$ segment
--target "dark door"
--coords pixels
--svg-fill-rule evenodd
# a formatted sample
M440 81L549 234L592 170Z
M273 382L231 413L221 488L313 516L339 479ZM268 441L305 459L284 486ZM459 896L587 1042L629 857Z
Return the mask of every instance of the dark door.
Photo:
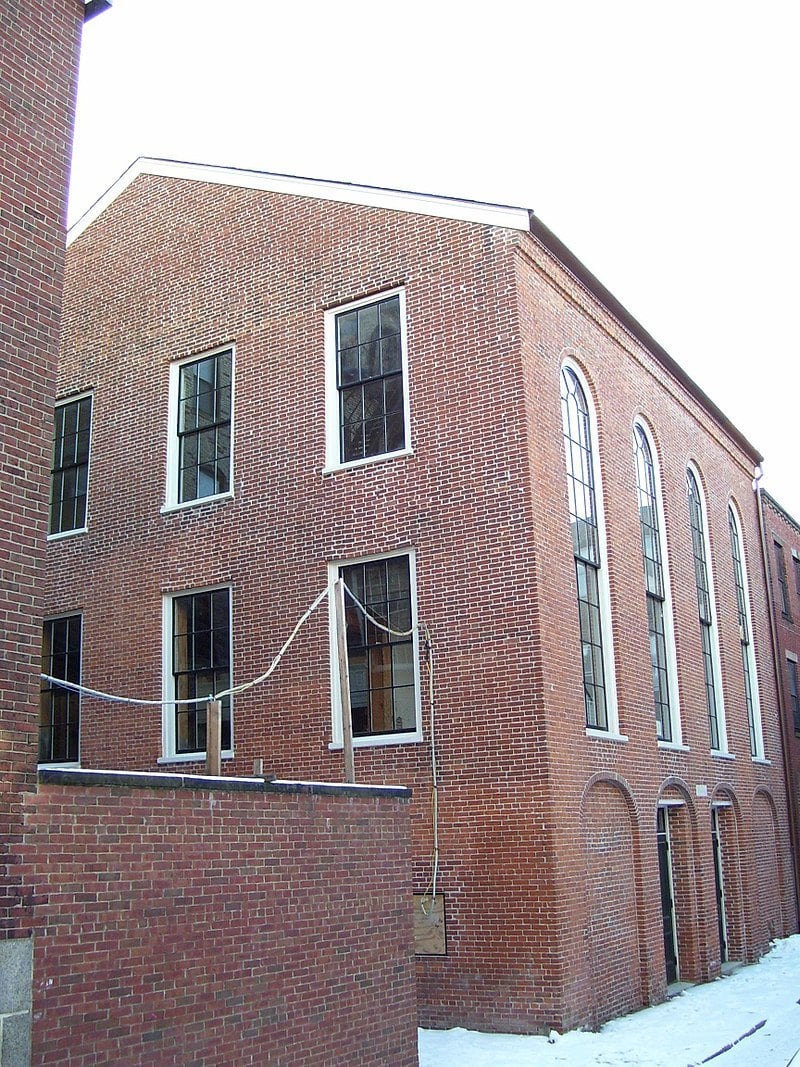
M722 871L722 854L718 813L717 808L712 808L711 817L712 840L717 908L718 928L720 947L720 957L722 964L728 961L728 952L726 922L724 894Z
M664 946L667 983L676 982L678 975L678 961L675 932L674 909L672 889L672 879L667 814L666 808L659 808L657 814L657 834Z

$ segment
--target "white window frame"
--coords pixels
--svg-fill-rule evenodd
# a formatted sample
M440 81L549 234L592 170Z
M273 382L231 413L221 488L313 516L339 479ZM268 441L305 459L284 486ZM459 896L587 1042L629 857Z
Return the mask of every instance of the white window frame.
M90 389L79 393L61 398L54 403L54 410L90 397L91 401L89 428L89 445L87 465L86 506L83 525L67 530L52 533L48 532L47 541L57 541L88 532L89 522L89 495L91 476L95 405L94 390ZM51 515L52 499L52 469L49 476L49 497L47 523L49 532Z
M233 673L233 586L228 583L174 590L164 594L162 600L162 698L165 702L162 706L162 755L157 759L158 764L184 763L205 761L206 750L188 753L176 752L175 717L176 705L166 702L174 700L174 678L172 670L173 614L172 608L174 599L183 596L214 592L224 589L228 591L229 623L229 641L230 685L234 686ZM230 759L234 758L234 699L230 698L231 747L221 751L221 758Z
M608 545L605 518L605 511L598 430L598 420L593 394L582 368L572 357L566 356L562 361L559 371L559 397L561 390L561 374L565 368L574 373L583 391L589 415L589 429L592 451L592 464L600 553L600 562L598 570L598 589L603 645L603 664L606 682L606 703L607 729L585 726L586 736L615 741L628 741L627 736L620 733L617 687L608 564ZM561 453L564 458L564 471L565 485L568 477L564 439L562 430ZM583 666L579 661L581 676L581 691L583 691ZM572 536L570 532L570 551L572 551ZM577 591L575 603L577 608Z
M711 616L711 657L717 707L718 729L720 743L719 748L710 748L711 754L732 758L728 745L727 725L722 677L720 651L719 620L716 601L714 569L708 521L708 513L705 486L698 467L692 460L687 463L687 470L692 472L698 488L708 579ZM692 566L694 572L694 557L692 551ZM691 540L691 525L688 533Z
M666 535L666 522L659 456L653 434L648 423L642 416L634 420L634 430L638 427L647 439L652 459L659 526L659 544L663 573L664 595L662 605L667 663L667 674L670 693L670 712L672 741L659 740L658 746L667 749L684 749L681 719L674 615L671 578L671 567Z
M405 287L397 287L327 309L324 314L326 457L323 473L328 473L392 459L412 454L407 323ZM401 449L348 461L341 460L339 391L337 385L336 319L341 314L380 302L396 295L399 297L401 340L401 365L404 411L404 430L405 446Z
M234 497L235 387L236 361L235 345L231 343L175 360L169 365L169 377L167 423L166 474L166 491L165 502L160 510L162 514ZM179 501L179 461L178 404L181 369L186 365L225 353L231 352L231 402L229 490L223 493L214 494L185 501Z
M745 606L750 634L750 638L746 648L747 660L751 678L751 693L753 717L754 743L756 751L752 757L753 761L763 761L765 757L762 716L760 700L760 683L754 646L755 638L749 576L743 530L740 513L734 501L730 499L729 508L736 524L738 534ZM730 558L733 566L733 557Z
M353 738L354 748L362 748L422 742L420 650L417 607L416 555L412 547L394 551L337 560L328 563L330 672L332 721L332 738L329 749L341 749L343 745L342 732L342 718L338 671L338 646L337 642L334 586L341 568L353 565L391 558L406 557L409 561L409 574L410 584L415 697L416 729L408 732Z

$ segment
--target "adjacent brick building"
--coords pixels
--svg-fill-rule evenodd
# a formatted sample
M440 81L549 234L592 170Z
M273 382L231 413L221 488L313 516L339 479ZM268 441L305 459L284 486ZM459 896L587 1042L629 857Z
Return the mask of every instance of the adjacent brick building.
M679 367L534 216L521 209L146 159L133 167L74 231L69 249L51 516L44 667L101 691L166 701L163 707L111 704L44 686L41 760L90 767L198 770L205 745L204 706L169 703L224 692L263 673L305 609L339 575L352 591L347 628L357 781L411 785L420 1010L423 1023L526 1031L591 1024L664 997L668 981L712 979L727 961L757 959L772 938L797 929L781 747L753 472L761 457ZM333 628L327 606L312 614L269 681L224 701L224 773L248 774L256 758L277 776L336 780L342 764Z
M769 566L772 615L784 730L785 757L796 875L800 861L800 524L766 491L760 490L766 551Z
M81 27L85 9L83 0L0 0L0 141L0 455L0 475L3 487L0 511L0 1054L4 1064L27 1055L30 1028L31 948L31 913L23 903L25 891L14 868L21 839L24 795L35 787L37 743L37 674L41 644L40 581L43 573L49 467L64 256L66 190Z
M3 484L0 518L0 1055L3 1067L29 1067L29 1063L187 1064L187 1049L194 1064L417 1063L408 890L406 803L403 790L343 790L318 785L173 781L169 779L90 781L85 772L44 771L42 788L36 778L40 739L69 736L58 694L40 699L42 596L65 243L65 203L81 22L109 6L108 0L0 0L0 126L3 148L0 163L0 461ZM54 670L71 670L71 628L45 625ZM49 701L54 729L40 730L41 707ZM68 471L61 488L73 492Z

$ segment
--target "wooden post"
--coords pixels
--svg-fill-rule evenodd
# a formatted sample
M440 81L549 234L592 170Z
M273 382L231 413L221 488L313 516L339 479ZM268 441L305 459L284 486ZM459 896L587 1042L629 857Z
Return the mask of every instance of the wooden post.
M221 776L221 702L217 700L209 700L207 704L207 712L206 729L207 733L206 744L206 773L213 776Z
M344 756L344 779L346 783L355 783L355 779L349 675L346 632L346 622L344 598L344 579L338 578L334 587L335 611L339 673L340 698L342 722L342 732Z

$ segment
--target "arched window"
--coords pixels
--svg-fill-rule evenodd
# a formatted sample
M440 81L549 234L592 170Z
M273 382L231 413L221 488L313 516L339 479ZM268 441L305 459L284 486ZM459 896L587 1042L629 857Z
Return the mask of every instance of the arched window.
M687 491L702 648L705 687L711 749L715 751L727 751L719 665L718 639L713 591L708 557L706 524L704 503L696 474L691 467L687 469Z
M672 614L665 560L666 553L663 532L662 510L657 485L656 468L649 436L643 425L637 422L634 427L634 449L636 465L637 491L642 545L656 723L658 739L666 742L681 741L677 711L677 692Z
M745 697L748 720L751 756L755 758L763 758L763 742L755 658L752 640L752 627L749 600L749 592L742 543L742 537L739 519L732 505L729 505L728 512L729 527L737 600L738 626L742 657Z
M591 416L585 393L577 374L571 366L564 365L561 375L562 420L565 446L570 518L576 573L586 717L587 728L616 732L613 692L613 668L607 622L603 618L608 615L608 590L603 568L603 536L593 455Z

